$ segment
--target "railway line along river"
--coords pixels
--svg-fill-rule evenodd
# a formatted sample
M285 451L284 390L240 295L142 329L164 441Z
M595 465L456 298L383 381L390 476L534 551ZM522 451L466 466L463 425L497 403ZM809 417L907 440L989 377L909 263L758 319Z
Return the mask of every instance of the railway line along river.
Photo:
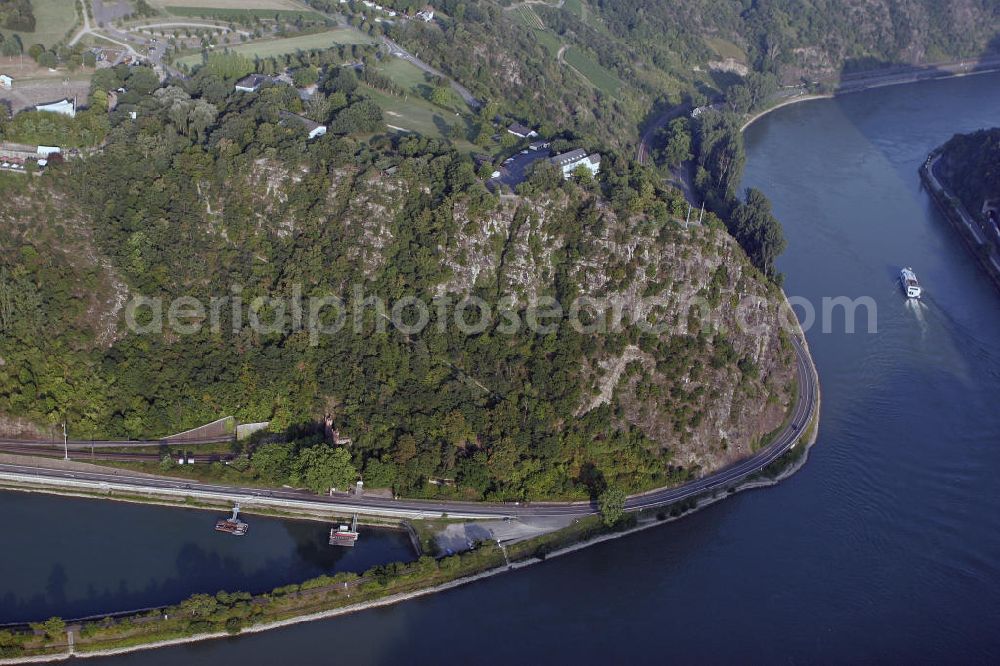
M1000 124L1000 75L992 74L888 88L785 107L751 125L746 132L748 159L746 182L770 195L790 243L780 262L789 295L814 304L820 319L806 332L823 387L822 428L808 463L799 473L772 489L739 494L685 519L528 568L399 605L224 641L210 641L103 659L106 664L272 664L294 655L296 661L372 663L466 660L482 663L599 661L644 663L664 660L822 662L857 660L995 662L1000 655L1000 412L1000 296L920 187L917 170L929 151L956 133ZM870 298L877 312L877 332L869 333L863 312L850 335L840 314L827 319L830 332L823 332L822 298ZM897 279L900 266L914 266L926 293L919 306L904 301ZM47 498L45 532L74 521L75 501ZM131 559L155 562L155 545L138 535L124 535L115 542ZM96 544L63 542L65 557L86 560L101 557ZM4 538L5 549L35 548L25 532ZM122 507L101 503L95 511L120 511Z

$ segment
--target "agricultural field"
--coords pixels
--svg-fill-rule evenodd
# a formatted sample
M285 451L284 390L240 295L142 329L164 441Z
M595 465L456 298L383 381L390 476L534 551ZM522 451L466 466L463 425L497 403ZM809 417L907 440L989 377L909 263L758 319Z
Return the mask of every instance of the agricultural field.
M566 50L564 56L565 62L574 68L596 87L606 94L612 96L616 96L623 83L618 77L598 63L577 47L572 47Z
M76 10L75 0L32 0L31 4L36 21L36 30L32 32L16 32L20 37L26 51L31 44L40 43L48 47L52 47L57 43L66 39L67 33L77 25L78 17ZM13 31L3 30L4 35L11 35Z
M522 23L528 27L538 29L545 29L545 25L537 14L527 5L521 5L513 10L514 16Z
M544 23L538 15L527 5L523 5L512 10L513 17L524 25L532 30L537 40L548 52L550 56L555 57L562 45L562 43L557 35L546 27Z
M339 28L334 30L282 39L265 40L228 47L230 51L253 58L266 58L295 52L329 48L338 45L367 44L373 42L370 37L359 31L348 28ZM202 64L202 56L200 53L186 56L177 60L177 64L192 67Z

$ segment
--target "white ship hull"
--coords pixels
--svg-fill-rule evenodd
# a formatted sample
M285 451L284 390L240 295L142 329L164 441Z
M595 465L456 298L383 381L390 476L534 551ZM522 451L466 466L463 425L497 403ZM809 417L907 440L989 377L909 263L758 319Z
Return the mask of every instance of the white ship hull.
M922 294L922 289L917 279L915 274L911 268L904 268L900 273L900 281L904 292L907 297L913 299L919 299Z

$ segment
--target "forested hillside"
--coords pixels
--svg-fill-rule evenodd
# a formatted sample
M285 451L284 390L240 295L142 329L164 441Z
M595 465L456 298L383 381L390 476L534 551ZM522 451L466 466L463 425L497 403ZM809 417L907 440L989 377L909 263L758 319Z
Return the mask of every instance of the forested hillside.
M970 213L979 214L985 201L994 201L1000 204L1000 128L993 128L972 133L956 135L942 147L942 158L938 168L939 174L946 187L959 198Z
M398 22L387 29L393 38L468 87L481 98L499 102L504 109L538 125L564 126L609 142L634 140L638 125L657 101L676 103L691 95L697 104L718 95L748 72L771 73L780 84L835 84L840 74L904 63L915 64L978 56L989 50L1000 51L1000 0L757 0L571 0L560 4L446 0L435 4L439 11L436 23ZM334 7L332 0L311 0L315 6ZM413 3L398 1L400 9Z
M219 94L232 86L209 73L133 98L138 118L115 112L105 146L87 159L51 165L43 176L0 175L5 204L0 215L0 412L45 423L69 420L74 436L141 437L164 435L232 413L242 422L269 420L277 432L332 415L341 433L351 438L350 461L370 486L391 485L400 492L492 498L586 497L609 485L635 490L677 481L746 456L782 423L794 392L792 352L779 324L780 292L753 265L712 214L703 226L681 227L686 204L649 169L608 154L599 181L568 181L542 168L515 194L493 195L484 188L469 157L430 139L356 131L309 141L298 124L284 122L283 110L299 111L302 104L289 86L267 86L254 94ZM428 325L415 332L388 326L376 306L361 306L337 334L314 335L271 299L296 297L381 298L391 307L409 297L452 306L430 308ZM126 303L138 296L227 300L217 327L194 315L195 331L150 327L151 311L141 310L128 327ZM582 330L564 316L539 331L526 326L546 297L570 307L582 297L613 299L625 314L621 328L602 328L604 308L587 309ZM453 314L467 296L477 296L464 318L483 324L470 332L455 325ZM345 69L333 67L320 85L337 91ZM233 310L237 295L266 326L249 327L249 314ZM653 311L638 307L655 296ZM650 331L644 321L665 325Z

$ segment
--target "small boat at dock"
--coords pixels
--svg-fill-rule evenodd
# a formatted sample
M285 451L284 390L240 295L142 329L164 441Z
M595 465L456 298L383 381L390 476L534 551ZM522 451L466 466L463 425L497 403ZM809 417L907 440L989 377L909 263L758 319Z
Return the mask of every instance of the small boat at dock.
M246 534L249 526L246 522L239 519L239 513L240 507L237 503L233 508L233 512L231 517L226 519L222 519L216 522L215 530L237 536L242 536Z
M337 528L331 528L330 533L329 544L337 546L350 547L354 547L359 537L357 529L357 515L355 513L351 526L341 525Z

